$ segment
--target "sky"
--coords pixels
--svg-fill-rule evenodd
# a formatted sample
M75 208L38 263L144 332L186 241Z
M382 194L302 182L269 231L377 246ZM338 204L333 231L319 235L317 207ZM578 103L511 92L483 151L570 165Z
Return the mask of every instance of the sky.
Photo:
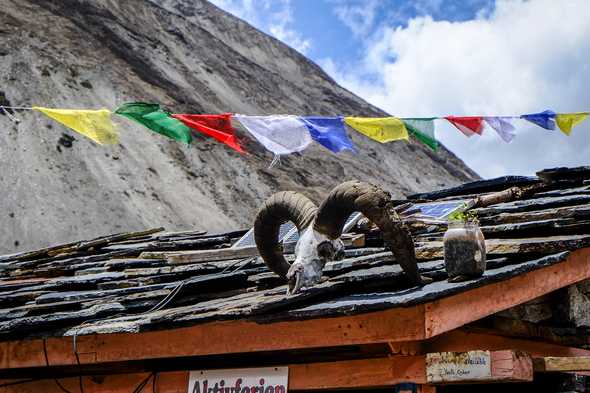
M324 0L213 0L215 4L306 55L341 85L394 116L405 117L460 115L518 115L551 109L559 113L590 111L590 0ZM536 171L549 167L590 165L590 119L575 128L569 138L558 130L549 131L516 118L516 137L509 145L487 126L482 136L466 137L443 119L436 122L436 138L484 178L508 175L533 175Z

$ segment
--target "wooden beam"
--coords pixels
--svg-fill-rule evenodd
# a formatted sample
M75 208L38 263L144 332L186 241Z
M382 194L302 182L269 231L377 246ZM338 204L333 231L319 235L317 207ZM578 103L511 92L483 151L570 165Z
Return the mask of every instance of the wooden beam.
M580 356L576 357L542 357L534 359L534 372L570 372L574 371L578 372L585 371L590 371L590 356Z
M430 353L426 354L426 374L428 383L437 384L483 383L529 382L533 380L533 367L532 358L527 353L512 350L488 351L476 350L478 351Z
M523 274L504 281L480 287L428 303L425 307L425 331L427 337L432 337L509 308L526 302L556 290L576 283L590 277L590 247L572 252L565 262L557 264Z
M163 358L263 351L329 347L345 345L359 345L381 343L392 341L415 341L423 338L424 317L423 305L413 307L401 308L343 317L282 322L263 324L245 320L235 321L211 322L190 327L140 333L105 334L82 336L77 337L77 346L81 363L90 364L106 362ZM42 367L46 365L43 340L24 340L0 343L0 368ZM50 365L76 365L76 360L73 351L73 337L59 337L45 340Z
M219 261L236 259L253 257L259 255L258 250L255 246L249 246L245 247L228 248L205 250L166 252L144 252L140 254L140 258L149 259L159 259L166 258L171 264L182 264Z
M418 384L426 384L425 361L425 356L393 356L388 358L368 359L326 363L314 363L302 365L294 365L289 367L290 373L289 390L305 390L351 388L371 388L392 386L404 382L410 382Z
M289 365L289 391L301 391L330 389L375 388L390 387L400 383L407 382L422 384L426 383L425 370L425 356L394 356L394 357L332 362ZM83 377L83 387L85 393L127 393L132 391L151 374L147 373L135 373L133 374L124 374L102 375L94 377L87 376ZM176 392L187 392L189 371L157 373L155 385L157 393ZM47 393L62 392L53 380L42 380L1 388L2 392L36 393L41 392ZM58 380L66 389L76 392L80 391L78 378L64 378ZM152 392L152 380L151 379L142 392ZM5 383L12 381L0 381L0 384Z
M512 350L525 352L530 354L533 358L551 356L564 357L590 356L590 350L548 343L540 341L509 337L497 332L486 329L458 329L445 333L425 342L422 347L425 352L445 352L454 351L465 352L475 350L487 350L491 351Z

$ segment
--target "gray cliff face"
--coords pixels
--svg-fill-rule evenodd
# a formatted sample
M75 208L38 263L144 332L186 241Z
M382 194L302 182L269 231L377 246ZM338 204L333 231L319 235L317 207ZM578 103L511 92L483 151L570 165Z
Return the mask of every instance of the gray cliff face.
M359 150L359 155L343 154L337 156L317 145L300 155L285 158L277 168L267 169L272 157L250 138L245 138L248 155L242 156L206 137L198 136L190 148L153 133L122 118L114 117L121 132L121 145L101 147L37 113L25 111L16 114L22 121L18 126L0 115L0 216L0 252L10 252L117 232L164 225L168 230L203 229L214 231L249 227L259 204L275 190L301 190L317 202L338 182L356 178L380 184L395 196L453 185L478 176L445 148L435 154L417 143L394 143L381 145L353 132L351 136ZM114 108L126 101L151 101L161 103L169 110L182 113L233 112L251 114L381 115L385 114L339 86L316 65L297 52L203 0L2 0L0 10L0 101L14 105L35 105L68 108Z

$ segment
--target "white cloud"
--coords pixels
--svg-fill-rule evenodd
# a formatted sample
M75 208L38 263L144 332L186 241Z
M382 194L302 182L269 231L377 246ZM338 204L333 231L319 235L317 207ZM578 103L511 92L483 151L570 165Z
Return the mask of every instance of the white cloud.
M295 30L291 27L293 20L292 12L293 8L290 0L210 0L217 6L246 21L252 25L278 39L300 52L304 54L311 48L311 41Z
M378 0L365 0L360 2L352 3L340 1L336 2L336 5L333 10L337 17L352 31L355 36L363 38L373 31L375 17L379 7L379 3Z
M462 22L435 21L429 17L419 17L409 20L407 27L383 27L366 41L366 50L362 61L352 64L339 64L330 59L319 61L325 70L341 84L369 101L393 114L401 116L460 115L511 115L540 111L550 108L558 112L590 110L590 2L584 0L558 1L551 0L517 1L498 0L494 12L480 13L478 19ZM484 177L515 173L529 174L544 167L567 165L571 166L587 164L590 159L590 120L578 126L569 138L558 131L550 132L517 119L517 138L510 144L504 144L492 129L487 129L483 137L466 138L451 126L442 121L437 122L437 135L442 142Z

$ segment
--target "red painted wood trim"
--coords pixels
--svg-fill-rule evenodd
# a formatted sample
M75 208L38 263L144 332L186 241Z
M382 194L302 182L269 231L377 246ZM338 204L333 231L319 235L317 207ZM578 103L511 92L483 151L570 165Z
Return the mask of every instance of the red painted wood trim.
M289 365L289 391L299 391L325 389L388 387L403 382L425 383L425 363L424 356L401 356L396 357L320 363ZM84 393L129 393L147 377L150 373L138 373L134 374L117 374L83 378ZM187 392L189 371L159 373L156 379L156 389L157 393ZM63 393L58 387L53 380L42 380L0 389L1 392L37 393ZM79 378L66 378L58 380L71 392L79 392ZM151 379L142 392L152 392L152 386ZM8 381L0 381L1 384Z
M572 252L565 262L560 263L520 275L507 280L477 288L462 293L437 300L426 304L425 309L425 330L427 338L433 337L495 313L526 302L556 290L576 283L590 277L590 247Z

